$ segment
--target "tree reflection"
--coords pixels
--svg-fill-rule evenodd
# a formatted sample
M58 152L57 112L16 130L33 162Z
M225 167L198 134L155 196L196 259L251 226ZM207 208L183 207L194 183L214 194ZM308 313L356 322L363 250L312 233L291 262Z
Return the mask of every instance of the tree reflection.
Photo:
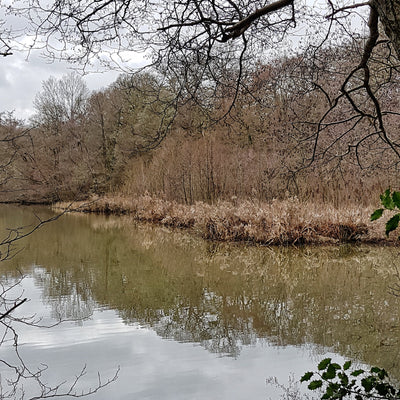
M43 288L43 297L52 307L51 317L56 320L64 321L71 320L75 321L80 324L92 315L97 303L91 296L91 291L88 285L90 281L86 275L85 281L81 277L74 274L75 270L61 270L57 275L47 273L45 269L41 268L35 268L33 275L37 285Z
M396 249L342 247L320 248L248 248L242 245L211 244L179 232L173 232L145 226L132 227L132 222L118 219L89 216L69 216L29 239L28 249L11 262L21 267L31 265L32 257L40 268L36 272L37 283L43 286L43 295L57 316L74 317L88 315L96 306L114 308L127 324L138 324L150 327L160 336L182 342L197 342L209 351L237 357L242 346L255 344L260 339L279 346L313 343L368 363L385 367L399 378L399 298L389 294L388 287L395 271L390 260L395 259ZM36 241L49 243L46 249L40 249Z
M43 324L42 318L37 316L36 312L29 315L19 313L28 300L24 295L22 284L25 280L19 269L11 265L11 270L3 270L0 282L0 345L2 352L0 363L2 370L0 376L0 398L5 399L36 399L60 397L71 397L80 398L94 394L116 380L118 376L119 369L115 372L114 376L104 381L98 373L98 380L95 386L84 389L78 388L87 371L85 366L70 380L64 380L57 383L49 384L46 375L48 371L48 366L42 362L32 366L20 350L19 330L23 327L30 329L51 328L62 322L62 317L54 315L56 322L52 324ZM6 212L6 218L2 218L1 222L6 224L0 228L6 229L6 234L4 239L0 241L0 259L2 266L14 258L18 252L15 243L20 244L24 239L29 237L43 226L60 218L61 214L55 215L51 214L47 219L34 214L34 222L29 225L18 224L15 228L7 228L9 214ZM67 301L74 297L69 290L64 290ZM81 313L82 309L79 305L75 308ZM58 279L57 282L66 282L66 279ZM13 210L13 207L8 207L8 211Z

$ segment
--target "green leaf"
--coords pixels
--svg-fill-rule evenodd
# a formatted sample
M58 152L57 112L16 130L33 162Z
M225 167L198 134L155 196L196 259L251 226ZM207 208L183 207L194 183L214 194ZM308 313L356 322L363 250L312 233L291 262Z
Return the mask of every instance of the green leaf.
M318 365L318 370L325 370L330 363L331 363L331 358L325 358L327 359L323 359Z
M376 385L376 390L378 393L378 394L382 396L387 396L385 395L389 394L390 386L384 383L380 383Z
M370 220L373 221L374 221L378 219L383 215L384 209L380 208L382 209L378 209L374 211L371 215Z
M395 215L391 218L389 220L386 224L386 230L385 232L387 236L388 236L390 232L394 230L398 227L400 219L400 213Z
M304 374L301 379L300 382L309 381L313 375L313 372L308 372Z
M338 376L341 382L341 383L343 386L347 386L349 384L349 380L347 375L344 373L338 373Z
M325 380L329 380L334 379L336 375L334 370L332 371L333 370L328 371L330 370L327 371L322 373L322 378Z
M395 206L400 209L400 192L394 191L392 195L392 199Z
M379 379L384 380L387 376L388 378L388 375L385 369L381 369L378 373L378 375Z
M344 363L343 368L344 370L348 370L351 366L351 361L348 361Z
M378 367L372 367L370 371L372 373L378 373L382 370Z
M337 368L335 368L335 364L330 364L327 369L322 375L322 378L326 380L334 379L336 376L336 372ZM340 370L340 365L339 368Z
M334 395L334 391L332 387L330 386L328 386L325 393L321 398L322 399L329 399L333 397Z
M308 387L310 390L315 390L321 387L322 385L322 381L320 380L315 380L309 383Z
M364 388L367 393L371 391L373 389L375 380L370 375L370 377L362 379L361 382L361 384Z
M365 371L361 369L357 370L356 370L351 373L352 376L356 377L364 373Z
M392 198L390 194L390 189L388 189L380 196L381 202L381 203L384 207L385 208L389 210L393 210L395 207L395 205Z

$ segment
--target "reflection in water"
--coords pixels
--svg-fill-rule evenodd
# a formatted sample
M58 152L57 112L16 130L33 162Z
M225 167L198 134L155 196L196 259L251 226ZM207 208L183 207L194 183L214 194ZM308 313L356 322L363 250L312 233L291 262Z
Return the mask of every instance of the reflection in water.
M398 252L395 248L354 247L348 246L321 248L268 248L206 242L184 233L135 224L128 219L81 215L68 215L38 232L24 243L25 250L7 263L3 273L12 275L16 266L27 273L32 272L37 285L42 288L44 302L51 306L54 318L85 318L97 308L115 309L126 324L136 324L150 328L160 336L180 342L198 343L211 352L237 357L244 346L254 345L261 339L267 343L282 346L312 344L367 363L385 367L400 379L399 356L399 298L389 294L388 287L393 280ZM4 223L12 226L14 220L25 221L31 210L9 208Z

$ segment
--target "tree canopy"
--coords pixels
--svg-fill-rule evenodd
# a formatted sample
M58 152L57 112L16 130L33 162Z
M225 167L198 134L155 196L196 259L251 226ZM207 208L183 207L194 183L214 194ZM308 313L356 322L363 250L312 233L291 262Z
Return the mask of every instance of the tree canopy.
M310 139L313 143L309 159L310 163L320 155L319 149L324 131L333 126L344 126L337 138L345 137L361 120L372 127L350 148L355 152L371 140L389 148L399 157L399 142L386 117L397 115L397 111L382 103L381 94L397 79L400 50L400 0L344 1L329 0L311 4L304 0L251 1L195 0L180 0L161 3L147 0L63 0L59 1L31 0L18 0L1 6L3 20L0 26L0 53L6 57L22 46L29 50L39 48L47 57L79 62L86 68L100 63L107 68L127 67L131 52L142 52L148 61L142 66L152 70L174 87L176 98L183 104L189 100L208 110L216 98L229 99L229 105L214 118L222 118L230 113L239 97L247 94L252 95L254 78L259 66L272 61L296 56L307 69L292 68L299 81L306 79L309 92L322 92L326 101L326 113L317 121L307 121L315 126ZM319 77L339 61L331 57L327 63L327 50L338 47L347 49L353 54L335 90L330 90L331 82L321 82ZM335 110L340 103L347 103L348 111L344 116Z
M97 67L129 69L131 54L141 52L147 60L139 69L146 68L157 75L161 88L167 86L176 99L175 106L191 104L201 108L206 113L213 110L210 120L220 120L231 114L239 98L252 97L255 102L265 103L265 99L253 89L258 83L262 66L276 62L289 68L274 78L281 81L281 91L293 93L297 91L323 97L325 110L318 119L304 120L301 128L304 138L310 145L305 167L328 152L337 141L350 137L347 148L340 151L337 158L352 152L361 166L361 154L383 148L389 149L399 160L400 156L400 143L397 136L397 102L389 101L398 97L393 85L397 85L400 48L400 0L342 1L320 1L312 4L304 0L251 1L197 0L180 0L161 3L147 0L62 0L58 1L36 0L17 0L0 6L3 19L0 28L0 54L8 56L18 49L30 50L37 48L50 59L60 58L79 63L85 68ZM321 79L324 74L336 71L341 63L343 68L336 76L337 83ZM335 143L326 143L324 136L328 130L336 130ZM353 140L351 136L355 128L360 126L364 133ZM216 102L224 105L214 112ZM345 60L337 59L345 52ZM296 86L289 87L293 80ZM263 79L271 79L264 74Z

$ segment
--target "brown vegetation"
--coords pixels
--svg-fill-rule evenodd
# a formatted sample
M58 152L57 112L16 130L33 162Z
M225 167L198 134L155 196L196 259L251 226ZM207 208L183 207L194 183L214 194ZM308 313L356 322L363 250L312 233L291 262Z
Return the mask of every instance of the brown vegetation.
M380 224L373 224L369 222L370 209L353 208L340 211L331 206L318 207L314 204L301 202L295 198L284 200L274 200L269 203L263 203L256 201L244 201L239 203L225 202L219 202L215 205L198 202L192 205L186 205L145 195L137 198L109 197L104 197L85 202L69 203L60 203L55 206L56 210L69 208L74 211L100 213L104 214L129 215L138 221L149 222L169 227L188 228L207 239L219 241L240 241L264 245L317 244L360 241L372 243L382 241L384 229Z
M30 201L47 202L84 200L77 208L87 211L133 215L136 219L174 227L190 228L212 240L243 241L266 244L315 243L330 241L380 240L384 230L378 222L371 226L368 218L379 200L379 195L388 187L397 188L400 184L398 158L374 136L376 127L364 118L356 119L347 103L339 102L324 121L320 122L340 88L340 77L355 63L353 55L361 49L355 45L325 50L324 58L309 63L307 59L295 57L276 60L272 64L258 65L246 78L246 89L231 107L235 89L227 83L214 99L205 91L197 103L192 96L175 104L177 88L173 77L146 74L121 77L106 90L89 94L82 80L73 75L64 77L64 85L50 79L35 101L37 112L29 128L9 116L0 118L0 153L8 162L0 168L0 201ZM398 119L398 100L391 93L400 89L400 81L394 73L389 83L381 70L373 75L379 85L378 98L386 111L385 124L397 135ZM378 53L376 61L371 61L371 70L380 66ZM369 100L359 93L360 100L365 101L366 114ZM95 202L85 200L99 197ZM79 104L71 104L78 97ZM73 88L72 92L60 88Z

